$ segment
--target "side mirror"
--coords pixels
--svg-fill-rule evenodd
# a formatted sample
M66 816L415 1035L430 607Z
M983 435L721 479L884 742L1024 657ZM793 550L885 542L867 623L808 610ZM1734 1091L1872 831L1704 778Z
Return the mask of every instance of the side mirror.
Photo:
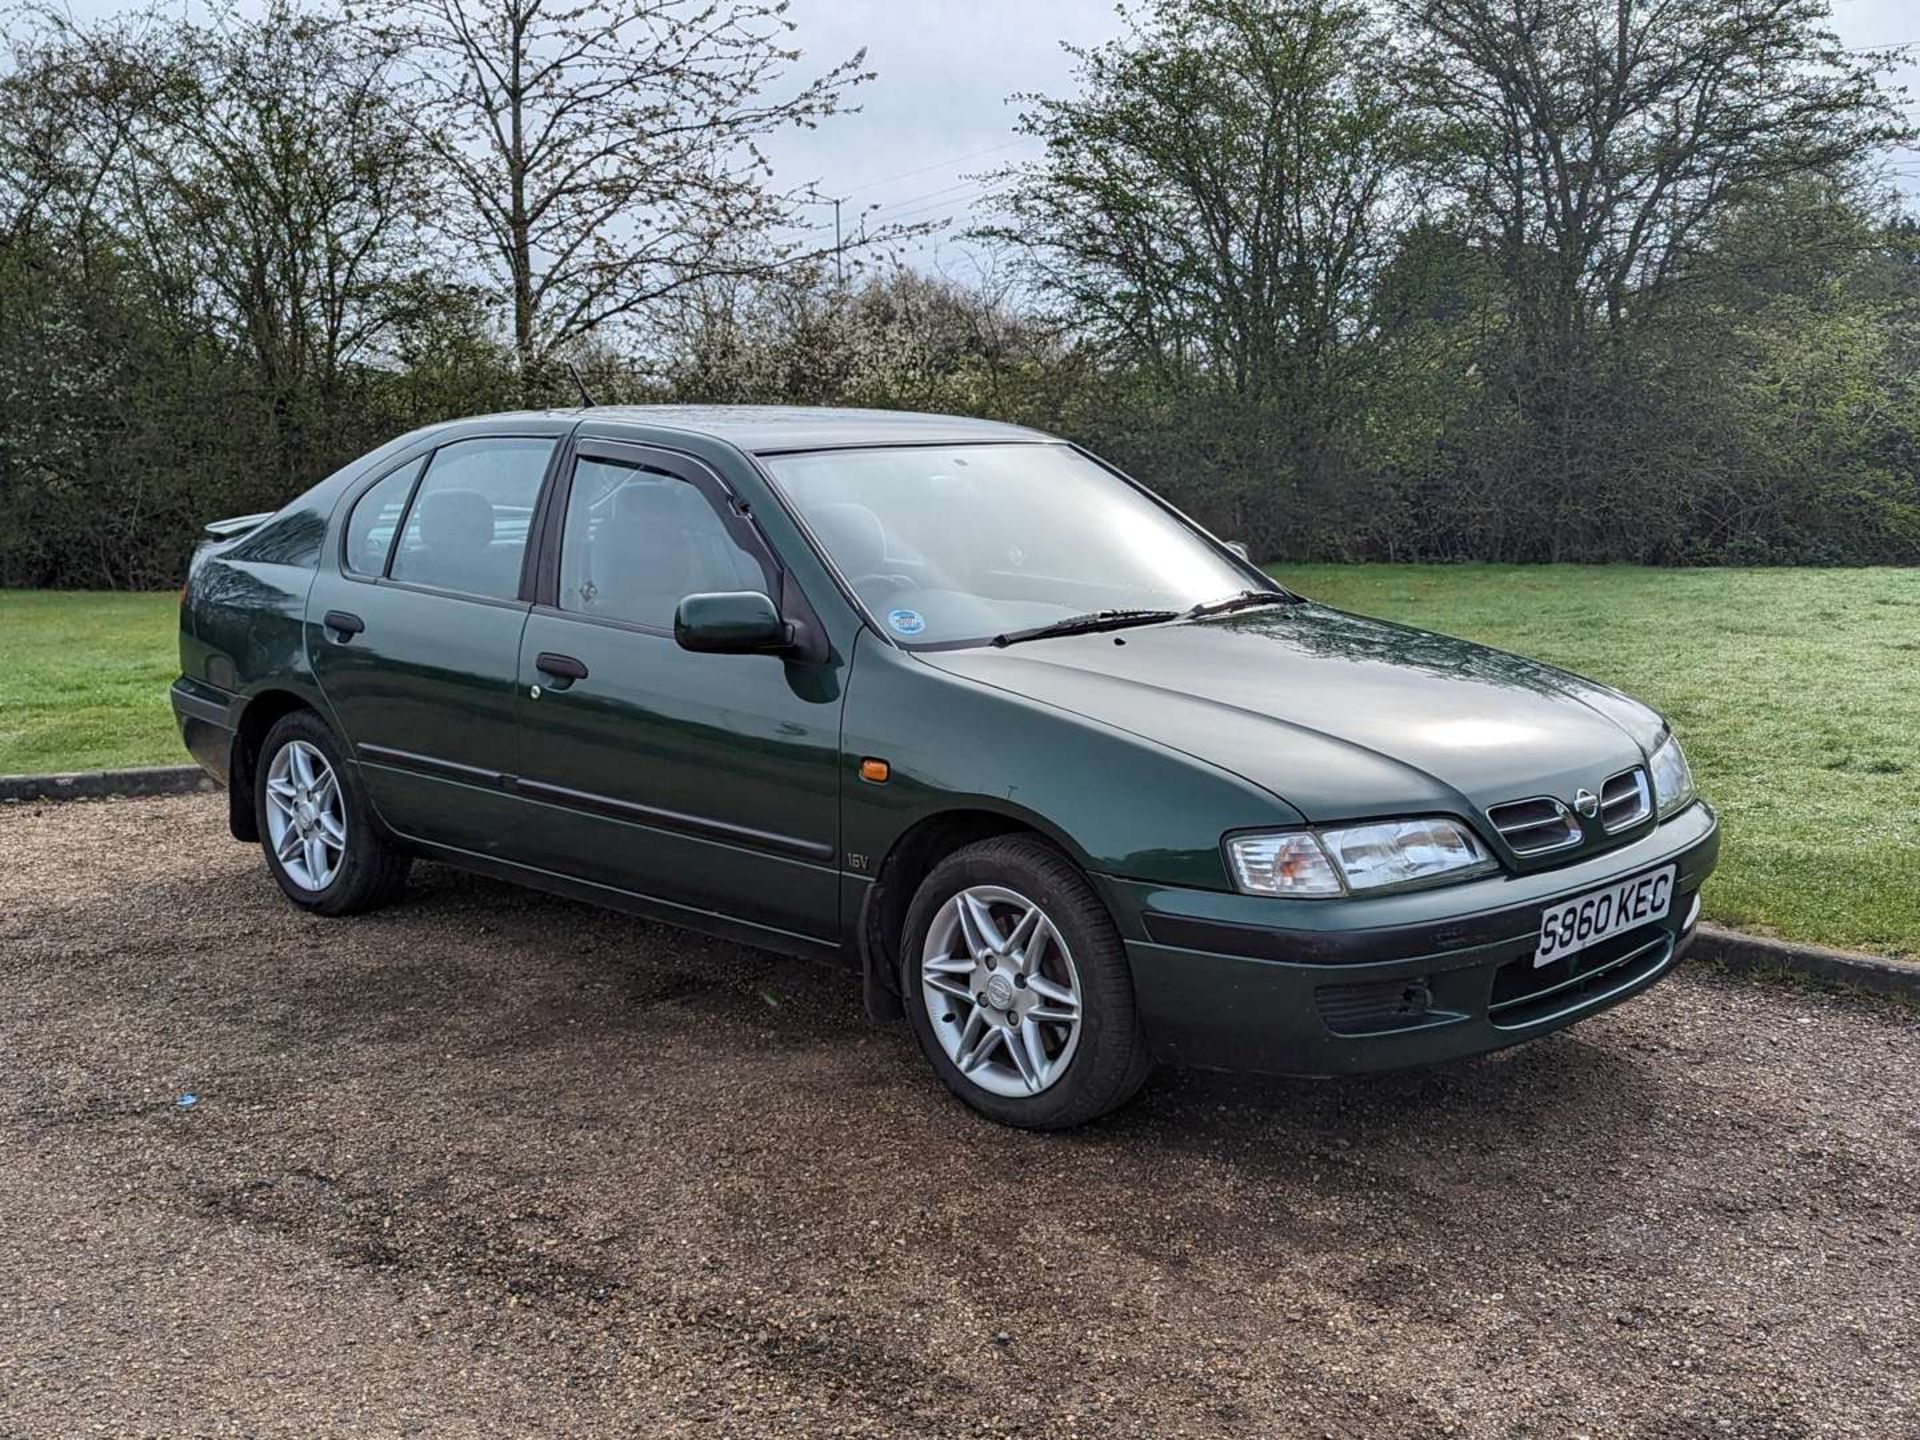
M689 594L678 603L674 619L675 640L682 649L698 653L747 654L782 653L795 643L791 626L782 618L772 599L760 591Z
M1244 541L1225 541L1225 547L1242 560L1251 563L1250 551Z

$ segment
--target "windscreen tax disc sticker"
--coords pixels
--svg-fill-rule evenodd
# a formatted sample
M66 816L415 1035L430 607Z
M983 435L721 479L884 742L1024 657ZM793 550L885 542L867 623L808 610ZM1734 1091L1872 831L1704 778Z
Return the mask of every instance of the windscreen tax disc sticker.
M890 627L897 633L904 636L914 636L924 632L925 622L922 616L915 610L902 608L890 611L887 617Z

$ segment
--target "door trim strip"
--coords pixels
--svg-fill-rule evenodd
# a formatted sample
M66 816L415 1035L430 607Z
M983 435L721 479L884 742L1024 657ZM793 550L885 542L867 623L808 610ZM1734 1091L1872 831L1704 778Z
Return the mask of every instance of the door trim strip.
M361 758L372 763L392 768L415 771L462 782L500 788L507 780L503 773L439 758L370 743L361 742L356 748Z
M515 793L569 808L655 828L670 829L818 861L832 860L836 848L831 844L763 830L520 777L508 777L508 788Z
M671 830L814 861L830 862L836 853L832 843L810 840L548 783L375 744L361 743L356 750L365 762L473 785L503 790L507 793L569 809L659 829Z

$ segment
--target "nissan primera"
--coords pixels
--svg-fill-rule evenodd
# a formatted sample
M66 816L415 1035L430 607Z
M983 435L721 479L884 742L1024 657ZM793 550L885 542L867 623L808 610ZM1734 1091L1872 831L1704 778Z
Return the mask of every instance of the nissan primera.
M181 675L171 694L188 749L227 786L232 834L262 847L269 872L295 905L343 916L394 900L419 856L776 950L856 962L872 1016L908 1019L934 1072L966 1103L1011 1125L1059 1128L1123 1104L1155 1062L1291 1073L1347 1073L1475 1055L1552 1031L1654 984L1691 940L1717 826L1661 716L1615 690L1507 653L1334 610L1290 592L1139 485L1081 449L1027 429L949 417L833 410L649 407L506 415L441 425L394 440L278 510L211 526L182 596Z

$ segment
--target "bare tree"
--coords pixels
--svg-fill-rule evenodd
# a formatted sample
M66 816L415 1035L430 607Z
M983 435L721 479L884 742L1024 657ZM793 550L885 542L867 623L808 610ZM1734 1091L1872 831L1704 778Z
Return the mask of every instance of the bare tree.
M36 4L7 8L9 51L0 85L0 246L36 242L54 247L88 278L118 241L114 229L117 182L124 177L141 138L154 124L159 102L180 79L169 57L171 27L151 14L137 12L82 26L65 10Z
M742 0L374 0L370 18L377 29L410 47L422 126L444 162L451 194L442 224L487 269L508 306L524 391L534 393L542 359L611 322L634 319L678 289L721 275L753 272L791 257L774 236L794 218L793 198L773 191L756 140L784 127L810 125L840 109L864 73L864 51L809 80L787 83L801 53L786 43L793 29L784 4Z
M1441 130L1435 171L1451 182L1502 264L1528 323L1542 341L1566 341L1596 324L1616 330L1653 307L1709 240L1714 220L1797 179L1843 171L1906 133L1879 80L1889 67L1888 54L1846 52L1829 29L1826 0L1403 0L1399 11L1418 37L1407 77L1412 97L1430 108Z
M429 194L427 158L394 91L393 54L365 47L340 19L302 10L291 0L273 0L257 20L226 17L209 29L183 29L181 73L189 78L161 106L163 141L150 153L137 200L161 268L190 268L217 320L249 354L268 392L289 398L309 385L331 406L346 366L378 355L396 327L420 303L422 283L434 268L422 230Z
M289 396L312 384L327 393L346 366L376 350L394 323L419 302L418 285L429 269L421 225L430 192L427 160L393 91L389 55L367 48L342 20L284 0L271 0L257 19L221 10L204 26L148 12L88 26L54 10L41 11L36 69L10 78L39 80L38 125L14 131L26 153L15 227L38 209L59 226L58 243L88 259L88 231L101 230L169 316L219 335L249 355L264 389Z
M1084 319L1121 353L1258 397L1340 362L1340 353L1363 327L1369 285L1386 256L1408 197L1400 180L1412 138L1376 81L1387 67L1383 39L1359 5L1335 0L1158 0L1129 19L1129 35L1097 49L1077 50L1079 94L1069 97L1027 96L1019 128L1047 144L1043 158L1005 173L1009 222L985 233L1014 246L1043 290Z
M1260 459L1267 494L1246 501L1271 510L1272 480L1290 478L1301 491L1330 488L1343 465L1341 438L1357 424L1373 355L1372 289L1415 197L1407 182L1409 151L1418 139L1381 81L1392 67L1386 37L1356 0L1155 0L1125 14L1130 33L1102 47L1078 51L1077 94L1028 97L1020 128L1046 144L1042 158L1004 173L1006 219L981 233L1012 247L1033 286L1111 358L1151 375L1161 394L1188 405L1214 454Z
M1828 0L1398 0L1397 11L1409 32L1407 90L1436 126L1433 177L1456 200L1457 218L1495 265L1511 315L1503 369L1527 433L1518 452L1514 501L1549 538L1547 559L1592 548L1595 536L1633 524L1640 505L1610 477L1626 464L1623 444L1648 425L1645 357L1632 355L1681 288L1708 271L1715 228L1750 204L1801 178L1848 171L1905 129L1879 83L1889 57L1846 52L1828 28ZM1657 493L1661 477L1650 468L1640 489ZM1620 497L1611 510L1598 497Z

